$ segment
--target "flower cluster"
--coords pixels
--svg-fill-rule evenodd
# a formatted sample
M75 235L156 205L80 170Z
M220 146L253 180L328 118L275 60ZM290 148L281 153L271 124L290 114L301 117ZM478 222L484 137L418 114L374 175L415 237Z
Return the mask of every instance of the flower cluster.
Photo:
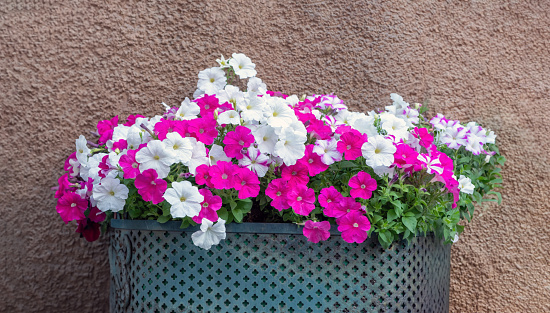
M293 222L303 226L303 234L313 243L329 239L331 227L335 224L345 242L360 243L375 231L384 247L400 236L408 240L421 231L439 231L449 242L463 229L457 224L462 214L470 209L467 197L477 200L495 187L485 184L477 194L470 169L457 166L457 160L466 156L494 156L498 151L494 145L495 135L474 123L464 126L439 114L428 122L424 117L422 106L409 104L396 94L390 95L393 103L380 112L352 112L336 95L291 96L268 90L266 84L256 76L255 64L243 54L233 54L231 59L217 59L219 66L200 71L193 101L187 98L177 107L165 106L165 113L150 118L140 115L130 115L122 124L117 117L97 123L97 141L89 141L82 135L76 141L76 150L65 162L65 173L59 180L57 211L65 223L76 220L79 232L89 241L98 239L100 226L119 212L119 218L155 219L162 223L172 219L182 220L182 227L200 224L200 229L191 236L196 245L208 249L225 238L225 223L244 221L252 208L263 212L267 220ZM247 80L245 92L231 83L238 78ZM487 158L484 164L496 165Z

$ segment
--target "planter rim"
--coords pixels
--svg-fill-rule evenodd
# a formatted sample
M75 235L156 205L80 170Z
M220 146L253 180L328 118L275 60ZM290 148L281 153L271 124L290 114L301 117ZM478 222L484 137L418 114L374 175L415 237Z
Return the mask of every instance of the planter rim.
M303 227L292 223L250 223L232 223L226 225L226 233L244 233L267 234L290 234L303 235ZM200 230L200 226L193 226L182 229L180 228L181 222L177 221L169 221L162 224L154 220L140 220L118 219L112 219L110 224L112 228L119 229L132 229L158 231L196 232L196 231ZM338 225L331 224L330 236L341 236L341 233L337 229ZM377 234L373 232L369 237L376 238ZM424 233L419 233L417 237L424 237ZM426 234L426 236L433 236L432 232Z

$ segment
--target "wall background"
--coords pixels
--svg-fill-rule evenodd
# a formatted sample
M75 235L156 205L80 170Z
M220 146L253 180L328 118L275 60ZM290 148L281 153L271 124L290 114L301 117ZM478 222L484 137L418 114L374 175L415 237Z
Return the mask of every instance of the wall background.
M465 1L455 4L437 1L344 1L290 0L230 1L108 1L99 5L91 1L7 0L0 2L0 212L0 312L106 312L108 308L108 265L106 240L90 244L77 237L74 224L65 226L57 215L51 186L55 186L65 157L74 150L74 139L94 128L98 120L135 113L152 114L162 112L161 101L174 105L194 92L198 71L212 66L221 53L244 52L257 64L258 75L271 89L296 94L337 92L352 108L367 111L389 104L389 93L397 92L410 102L428 101L433 110L463 121L476 120L497 133L502 154L507 157L502 207L491 207L479 215L452 249L451 312L550 312L550 241L547 221L550 216L548 170L550 65L550 4L544 1Z

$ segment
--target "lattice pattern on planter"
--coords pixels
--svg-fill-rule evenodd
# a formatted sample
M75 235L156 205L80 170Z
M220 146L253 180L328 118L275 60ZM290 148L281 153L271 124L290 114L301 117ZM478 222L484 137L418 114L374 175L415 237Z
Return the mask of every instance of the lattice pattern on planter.
M189 232L114 229L111 239L111 263L112 269L111 312L273 312L448 312L450 248L433 237L419 237L408 246L404 243L395 244L388 250L382 249L375 240L369 239L363 244L347 244L338 237L331 237L328 241L311 245L302 235L274 234L250 234L228 233L225 241L207 251L194 246Z

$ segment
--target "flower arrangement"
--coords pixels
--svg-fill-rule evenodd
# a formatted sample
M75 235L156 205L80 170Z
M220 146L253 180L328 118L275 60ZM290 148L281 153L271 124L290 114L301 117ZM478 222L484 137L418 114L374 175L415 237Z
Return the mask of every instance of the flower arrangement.
M77 232L89 241L96 240L111 218L152 219L162 223L172 220L181 221L181 228L200 224L200 229L191 235L195 244L207 250L224 239L226 223L251 221L296 223L303 226L303 234L313 243L328 239L331 228L336 226L345 242L361 243L374 232L382 246L387 247L400 237L409 240L421 232L433 231L449 243L456 241L464 226L458 224L462 219L471 220L475 205L484 201L501 201L500 194L494 190L502 182L499 168L505 161L495 144L495 134L472 122L465 125L438 114L431 119L425 118L426 105L410 104L397 94L391 94L392 103L382 112L354 113L335 95L290 96L269 90L256 75L255 65L244 54L233 54L230 59L217 59L218 66L201 71L193 101L187 98L177 107L165 105L165 113L150 118L131 114L124 123L119 123L119 116L98 123L93 143L82 135L76 140L76 149L65 162L65 173L59 180L57 210L64 222L77 221Z

